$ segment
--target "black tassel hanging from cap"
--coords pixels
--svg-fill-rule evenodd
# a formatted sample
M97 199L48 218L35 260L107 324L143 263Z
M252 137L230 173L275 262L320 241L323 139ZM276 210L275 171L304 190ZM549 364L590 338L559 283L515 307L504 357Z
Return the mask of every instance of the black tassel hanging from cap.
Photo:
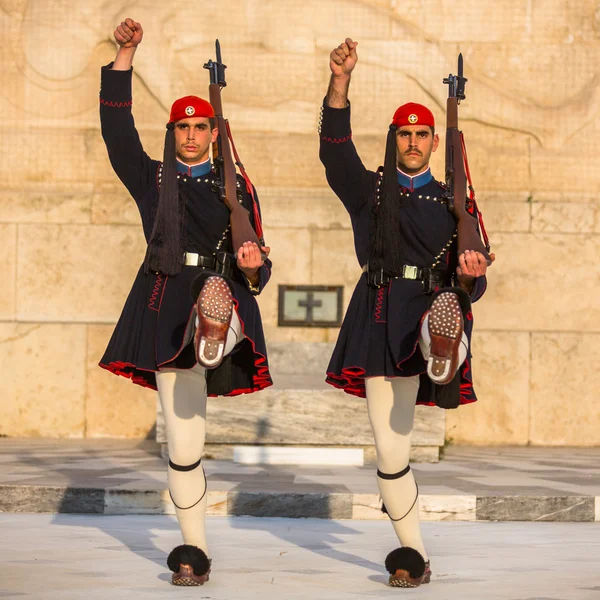
M387 137L385 159L383 173L383 179L380 192L379 203L374 212L374 222L371 229L371 234L369 256L369 270L375 272L384 271L387 275L396 276L400 274L403 266L402 251L404 245L400 226L401 218L401 209L404 203L399 191L397 168L396 126L391 124Z
M168 123L165 139L162 173L157 211L144 262L144 272L158 272L168 275L176 275L181 271L183 260L182 227L183 219L183 205L180 199L178 185L176 159L176 147L174 129L174 123Z

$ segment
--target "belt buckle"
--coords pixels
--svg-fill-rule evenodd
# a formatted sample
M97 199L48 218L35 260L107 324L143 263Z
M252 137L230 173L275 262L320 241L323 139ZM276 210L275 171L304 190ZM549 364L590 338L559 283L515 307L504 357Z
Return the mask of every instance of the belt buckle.
M416 280L418 277L418 267L415 266L405 265L403 267L402 275L403 273L403 278L407 279Z
M382 268L381 270L376 272L372 273L372 283L374 287L378 288L383 287L383 282L384 272Z
M185 255L185 265L188 266L197 266L199 261L199 254L197 253L186 252Z

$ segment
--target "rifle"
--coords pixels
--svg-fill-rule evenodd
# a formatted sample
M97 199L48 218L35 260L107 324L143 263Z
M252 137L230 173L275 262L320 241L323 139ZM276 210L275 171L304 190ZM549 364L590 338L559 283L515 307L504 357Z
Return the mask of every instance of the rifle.
M444 196L448 203L448 209L457 218L458 255L462 254L466 250L472 250L484 254L489 266L493 262L489 255L490 247L481 216L475 203L474 190L469 179L469 200L474 205L475 217L467 211L467 175L465 171L466 157L463 134L458 128L458 106L461 100L465 99L465 84L467 80L463 75L463 56L459 53L458 62L458 75L450 75L442 81L450 87L447 103L446 162L446 172L445 177L447 190ZM477 228L478 218L485 241L484 246Z
M230 133L228 122L223 116L221 93L222 88L226 87L225 74L226 65L222 64L220 44L217 38L216 43L216 62L211 59L203 66L210 72L209 98L214 110L218 135L216 140L213 144L213 161L218 183L215 190L219 193L221 199L230 211L230 224L234 254L246 242L255 242L260 249L264 244L258 210L254 197L252 186L239 160L234 162L230 140ZM250 221L248 210L241 205L238 197L236 163L242 170L247 188L253 199L255 221L259 234L254 229ZM261 255L264 261L267 257L261 250Z

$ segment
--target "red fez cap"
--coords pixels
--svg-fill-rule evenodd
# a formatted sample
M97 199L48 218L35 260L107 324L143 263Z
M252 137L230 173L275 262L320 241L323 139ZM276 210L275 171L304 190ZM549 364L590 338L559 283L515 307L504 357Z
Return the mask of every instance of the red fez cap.
M392 124L398 127L409 125L421 125L435 127L435 121L433 113L426 106L416 103L408 103L399 107L396 111L392 120Z
M210 118L214 117L214 109L210 103L196 96L187 96L179 99L174 102L171 108L169 122L176 122L183 119L191 117L201 117Z

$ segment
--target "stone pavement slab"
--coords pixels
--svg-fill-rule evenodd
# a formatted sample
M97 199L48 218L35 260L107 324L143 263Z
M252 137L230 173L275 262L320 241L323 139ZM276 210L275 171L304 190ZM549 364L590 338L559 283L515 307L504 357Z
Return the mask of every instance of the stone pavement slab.
M449 447L440 463L418 463L413 466L420 488L422 517L426 520L518 520L591 521L600 520L600 448L507 448ZM152 442L117 440L33 440L0 438L0 512L64 512L110 514L172 514L173 508L166 492L166 461L159 456L158 446ZM386 519L381 512L373 463L362 467L335 466L325 467L302 466L246 465L205 458L203 462L209 483L209 515L304 516L327 518Z
M200 588L172 588L165 563L168 552L181 541L175 518L166 516L26 515L0 514L0 599L77 600L185 598L219 600L330 600L403 597L429 600L596 600L600 595L600 578L597 559L600 554L599 524L591 523L426 523L423 529L425 543L429 550L433 573L432 582L415 590L389 589L383 564L386 554L398 544L389 523L366 521L267 519L246 517L208 518L210 553L214 561L211 582Z

